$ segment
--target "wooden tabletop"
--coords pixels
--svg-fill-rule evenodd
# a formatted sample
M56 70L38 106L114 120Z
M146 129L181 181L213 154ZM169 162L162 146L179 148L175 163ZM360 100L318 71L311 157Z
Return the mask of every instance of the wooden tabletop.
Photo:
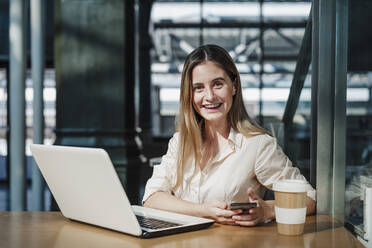
M50 248L63 247L71 248L76 247L82 248L87 247L91 248L98 247L118 247L123 248L158 247L185 248L190 247L194 248L201 247L275 247L279 248L304 247L335 247L339 248L346 247L364 247L361 243L339 223L326 216L308 216L304 230L304 234L300 236L284 236L276 234L276 226L275 222L260 226L250 228L246 227L230 226L215 224L207 229L192 232L173 235L150 239L141 239L117 232L68 220L62 216L59 212L0 212L0 247L6 247L8 248L17 247L41 248L46 247Z

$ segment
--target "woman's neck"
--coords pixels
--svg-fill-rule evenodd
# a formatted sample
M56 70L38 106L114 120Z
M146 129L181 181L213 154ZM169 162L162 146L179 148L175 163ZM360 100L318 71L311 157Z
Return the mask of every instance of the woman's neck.
M223 138L227 139L229 135L230 131L230 125L229 125L226 120L225 122L219 123L215 123L205 122L205 130L204 128L205 134L205 140L209 140L209 141L221 138Z
M217 155L221 148L222 147L226 144L226 141L229 135L230 130L230 126L227 124L227 120L226 122L218 123L218 125L211 125L211 123L205 122L204 129L204 138L201 158L200 163L200 169L203 170L208 163Z

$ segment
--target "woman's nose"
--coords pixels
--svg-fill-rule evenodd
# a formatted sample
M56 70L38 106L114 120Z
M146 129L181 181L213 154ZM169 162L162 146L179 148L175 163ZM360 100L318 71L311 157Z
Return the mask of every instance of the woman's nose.
M215 95L213 89L209 88L207 88L205 92L205 96L207 100L211 100L213 99Z

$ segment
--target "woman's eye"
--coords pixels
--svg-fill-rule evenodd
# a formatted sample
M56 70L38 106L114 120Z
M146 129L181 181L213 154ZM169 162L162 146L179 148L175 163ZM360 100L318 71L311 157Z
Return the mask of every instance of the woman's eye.
M214 87L222 87L223 86L223 82L219 81L216 81L214 85L216 86Z
M199 92L203 90L203 86L199 85L197 85L193 87L194 92L195 91L198 91Z

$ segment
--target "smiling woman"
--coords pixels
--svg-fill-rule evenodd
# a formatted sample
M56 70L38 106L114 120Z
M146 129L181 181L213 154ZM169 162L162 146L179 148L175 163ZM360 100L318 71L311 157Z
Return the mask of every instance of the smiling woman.
M211 218L221 223L234 225L253 226L266 221L275 217L273 201L265 201L261 199L266 189L272 189L272 184L281 179L295 179L306 180L292 164L279 147L275 139L249 117L243 103L240 77L236 67L230 55L222 48L216 45L206 45L198 48L189 54L186 59L181 77L180 107L176 133L170 141L167 154L163 156L161 164L154 167L154 171L146 186L143 202L144 206L204 217ZM315 209L315 191L306 181L307 193L307 212L312 213ZM231 202L258 202L257 206L246 210L240 209L234 210L227 208Z

